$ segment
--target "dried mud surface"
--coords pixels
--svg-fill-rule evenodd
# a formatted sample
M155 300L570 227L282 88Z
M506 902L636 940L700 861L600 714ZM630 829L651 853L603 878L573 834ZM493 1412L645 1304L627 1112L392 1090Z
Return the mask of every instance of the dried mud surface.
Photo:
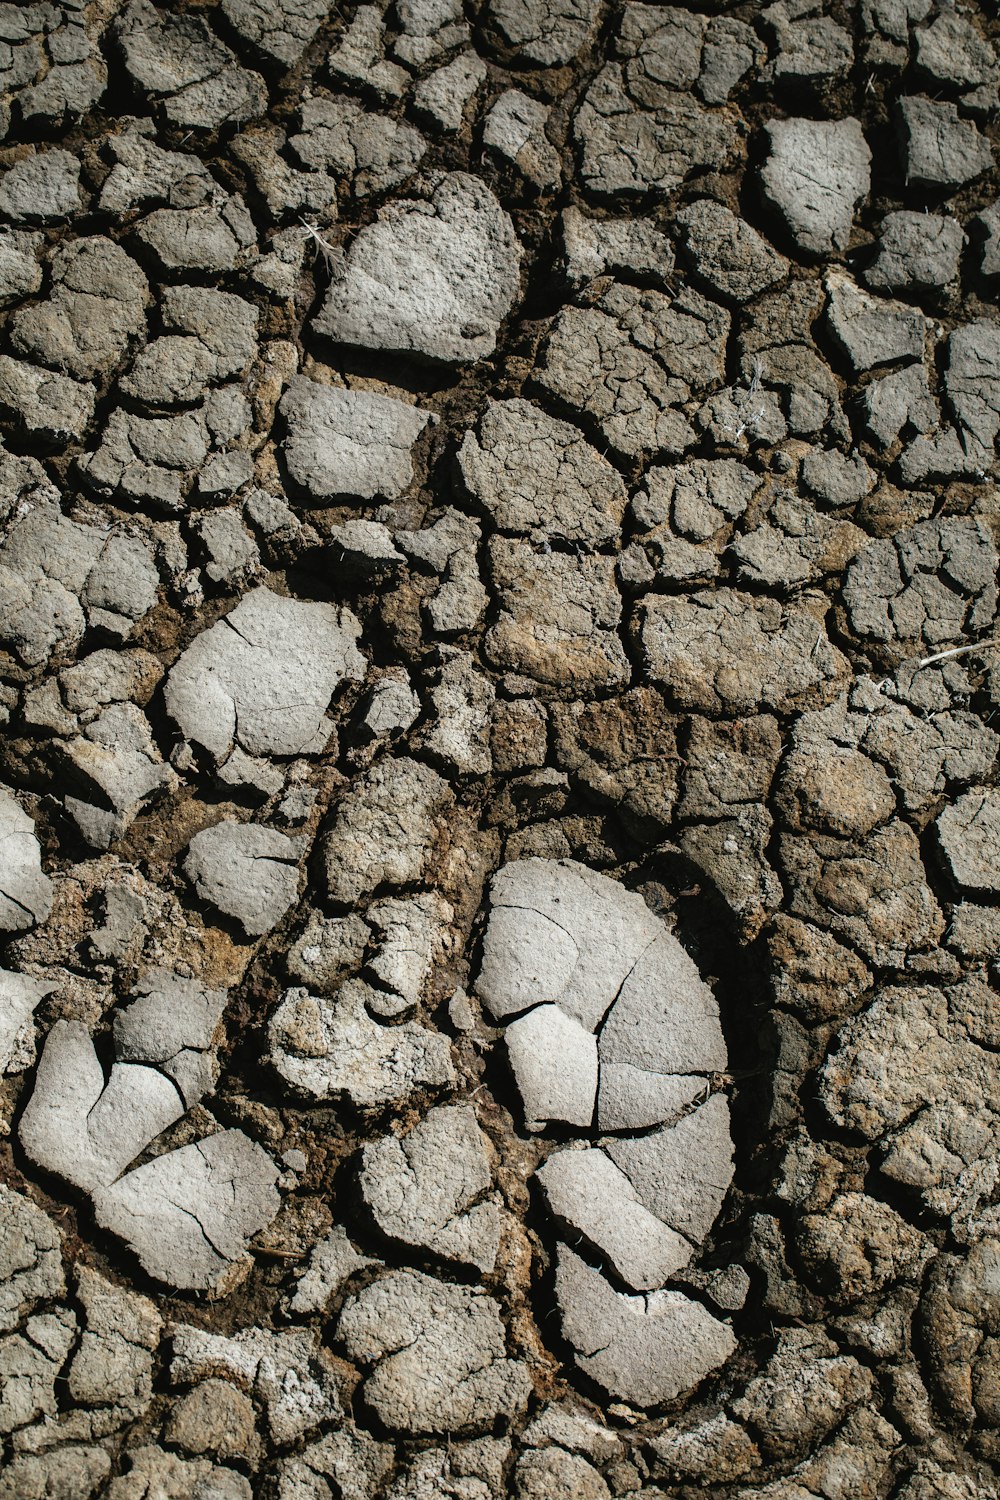
M1000 1494L1000 861L997 440L1000 435L1000 60L992 11L929 0L665 6L578 0L422 0L328 6L324 0L31 0L0 15L0 1500L540 1500L714 1496L738 1500L968 1500Z

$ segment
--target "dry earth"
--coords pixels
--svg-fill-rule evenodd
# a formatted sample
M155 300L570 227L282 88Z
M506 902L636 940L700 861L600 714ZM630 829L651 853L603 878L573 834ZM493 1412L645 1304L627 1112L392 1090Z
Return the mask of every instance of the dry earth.
M967 1500L1000 1494L1000 839L996 445L1000 430L1000 73L993 11L929 0L669 6L589 0L346 0L36 0L0 6L0 783L0 1500L655 1500Z

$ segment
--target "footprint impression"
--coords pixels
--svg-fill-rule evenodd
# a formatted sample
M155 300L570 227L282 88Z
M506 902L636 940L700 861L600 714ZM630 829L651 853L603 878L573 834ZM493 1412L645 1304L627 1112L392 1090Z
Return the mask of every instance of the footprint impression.
M535 1174L558 1234L555 1285L563 1332L580 1369L616 1398L647 1407L675 1398L722 1364L737 1347L732 1328L693 1297L666 1284L694 1260L714 1225L734 1173L729 1103L716 1085L728 1062L716 1000L683 947L637 895L575 861L532 858L504 865L492 881L477 994L499 1025L528 1130L552 1140L552 1148Z
M274 1219L279 1207L278 1171L268 1154L239 1129L222 1130L137 1164L148 1148L214 1089L218 1071L215 1044L228 994L165 970L151 970L113 1020L113 1060L106 1074L88 1026L81 1021L57 1020L46 1038L33 1091L19 1123L19 1141L33 1163L88 1195L97 1223L127 1244L147 1274L177 1289L222 1292L248 1270L250 1239ZM5 990L21 977L1 972ZM35 1005L47 989L37 984L32 998Z

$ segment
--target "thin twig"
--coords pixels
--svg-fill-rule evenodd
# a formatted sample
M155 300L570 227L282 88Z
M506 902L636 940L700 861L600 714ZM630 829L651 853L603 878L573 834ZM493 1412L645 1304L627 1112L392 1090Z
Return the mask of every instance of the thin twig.
M301 219L307 240L312 243L314 255L322 259L327 270L331 271L339 253L338 249L326 239L318 225Z
M747 389L737 402L735 386L733 391L736 425L727 429L733 433L736 441L740 441L749 428L754 428L764 415L765 409L762 404L755 412L750 409L759 394L764 373L764 362L758 354L752 359L751 374Z
M995 637L987 640L945 650L923 658L916 662L916 669L920 669L942 660L997 646L1000 642L1000 637Z

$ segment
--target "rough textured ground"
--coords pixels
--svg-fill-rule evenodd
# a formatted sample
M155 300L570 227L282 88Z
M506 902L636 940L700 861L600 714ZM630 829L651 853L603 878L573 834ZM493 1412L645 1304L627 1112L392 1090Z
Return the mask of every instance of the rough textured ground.
M417 0L328 6L325 0L44 1L0 5L0 930L0 1500L536 1500L724 1496L734 1500L966 1500L995 1495L1000 1449L1000 841L996 442L1000 433L999 27L990 13L929 0L667 6L574 0Z

